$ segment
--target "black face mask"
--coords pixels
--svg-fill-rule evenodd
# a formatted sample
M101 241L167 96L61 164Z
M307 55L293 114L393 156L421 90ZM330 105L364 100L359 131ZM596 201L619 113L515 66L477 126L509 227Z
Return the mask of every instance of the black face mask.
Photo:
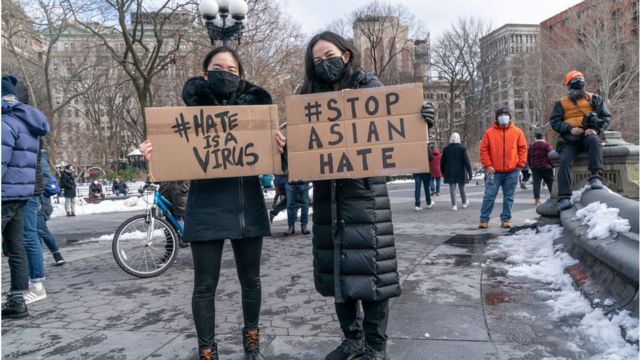
M240 77L233 73L226 71L208 71L207 75L209 88L214 95L221 96L228 96L236 92L238 89L240 81Z
M574 80L570 82L569 87L570 89L577 90L581 90L585 88L585 81L581 79L577 79L579 80Z
M322 81L329 84L333 84L337 82L341 79L345 66L345 64L341 57L334 57L326 60L314 65L314 71L316 76Z

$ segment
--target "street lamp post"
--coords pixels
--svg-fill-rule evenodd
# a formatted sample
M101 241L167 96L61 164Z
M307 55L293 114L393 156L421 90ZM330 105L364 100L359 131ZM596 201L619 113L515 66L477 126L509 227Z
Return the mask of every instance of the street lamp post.
M208 32L208 36L212 45L218 40L223 40L223 47L228 47L228 41L235 39L240 43L246 17L248 10L248 6L245 0L201 0L199 6L199 10ZM230 15L232 19L228 19ZM233 18L233 23L230 22Z

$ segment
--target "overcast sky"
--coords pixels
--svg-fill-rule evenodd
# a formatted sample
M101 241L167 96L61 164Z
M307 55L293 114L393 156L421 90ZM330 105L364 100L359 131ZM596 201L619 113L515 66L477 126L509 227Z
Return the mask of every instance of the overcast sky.
M580 2L576 0L540 0L534 1L510 0L390 0L394 4L401 4L408 8L417 18L421 20L431 34L432 42L459 17L475 16L490 22L494 29L508 23L529 23L538 24L544 20ZM369 2L369 0L282 0L283 9L295 19L309 36L322 29L330 22Z

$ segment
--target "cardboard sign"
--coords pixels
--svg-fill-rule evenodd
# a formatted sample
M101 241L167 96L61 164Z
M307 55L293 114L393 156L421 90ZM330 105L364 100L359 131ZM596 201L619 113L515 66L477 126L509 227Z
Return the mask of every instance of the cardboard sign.
M428 172L427 138L427 125L420 113L423 100L423 92L422 83L403 85L292 96L286 97L288 167L290 180L318 180L344 178L357 178Z
M191 180L195 179L237 177L281 173L280 157L274 138L278 125L278 114L276 105L257 105L253 106L166 107L146 108L147 127L148 137L153 145L153 153L149 163L151 173L156 181Z

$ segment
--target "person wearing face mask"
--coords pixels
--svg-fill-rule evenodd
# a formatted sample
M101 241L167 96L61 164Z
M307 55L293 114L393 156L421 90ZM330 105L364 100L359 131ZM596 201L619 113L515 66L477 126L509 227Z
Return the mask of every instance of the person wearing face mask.
M603 159L601 136L611 123L611 116L602 97L585 90L585 79L582 73L574 70L565 75L564 82L568 89L568 94L556 102L550 116L551 127L561 135L556 148L560 156L560 164L557 175L558 187L558 210L563 211L572 207L570 199L572 194L571 169L573 163L580 152L587 151L588 168L592 176L588 179L591 189L603 189L602 177Z
M75 216L75 208L76 186L74 168L70 165L66 165L60 177L60 186L63 191L63 193L65 200L65 208L67 216Z
M386 351L389 299L401 295L397 266L390 202L384 176L359 179L313 181L313 235L314 279L316 290L323 296L334 297L336 313L344 336L342 343L324 358L327 360L344 360L349 359L380 360L389 358ZM350 89L379 87L383 85L374 74L366 72L360 68L360 54L349 41L332 32L322 32L311 39L305 54L305 77L301 94L309 94ZM432 105L424 105L421 110L429 129L434 125L435 115ZM286 138L280 133L276 133L276 139L281 152L285 152Z
M192 308L198 341L199 355L200 360L217 360L219 355L215 338L215 296L220 274L222 252L225 239L230 239L235 259L237 273L240 281L244 326L242 330L245 359L252 360L265 359L260 351L258 326L261 301L260 263L263 237L271 234L263 192L258 176L245 177L196 180L190 182L184 218L184 231L183 240L190 243L194 264L194 287L192 299ZM189 79L185 84L182 93L183 100L187 106L253 105L273 104L271 96L266 90L245 80L241 61L234 50L222 46L210 51L203 60L203 75ZM147 139L139 148L148 160L152 155L152 145Z
M503 207L500 216L502 228L511 228L511 211L513 206L515 189L518 183L520 171L524 166L527 159L527 144L524 134L511 120L511 112L505 107L496 110L496 120L492 127L486 130L480 146L480 158L486 172L484 195L481 210L479 228L484 229L488 227L490 218L499 189L502 188L503 196Z

